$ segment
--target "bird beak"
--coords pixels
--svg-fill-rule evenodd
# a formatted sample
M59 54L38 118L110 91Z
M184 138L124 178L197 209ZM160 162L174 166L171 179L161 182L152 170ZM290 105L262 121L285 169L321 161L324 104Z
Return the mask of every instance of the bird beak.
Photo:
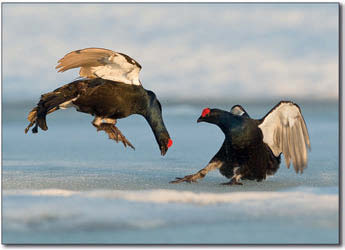
M204 120L202 116L201 116L200 116L197 121L197 123L205 121Z
M161 154L163 157L166 153L168 149L169 148L167 148L163 146L160 147L161 153Z

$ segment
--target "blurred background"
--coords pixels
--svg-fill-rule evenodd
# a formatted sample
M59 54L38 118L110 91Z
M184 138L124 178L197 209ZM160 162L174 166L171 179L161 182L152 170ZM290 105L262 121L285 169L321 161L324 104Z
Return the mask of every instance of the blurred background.
M338 100L338 4L160 4L19 4L5 3L3 9L3 102L11 101L36 100L40 94L49 91L76 78L78 70L58 74L55 69L58 60L70 51L90 47L101 47L124 53L132 57L142 65L141 80L145 88L154 90L161 99L180 100L186 102L211 100L234 101L281 99Z
M133 4L44 4L2 3L2 137L3 243L174 243L252 244L265 243L292 244L301 243L318 244L339 242L339 112L338 100L339 84L339 7L337 3L251 4ZM72 109L56 112L47 118L49 131L24 135L27 114L38 102L40 95L78 78L78 69L58 74L55 69L58 60L71 51L89 47L101 47L128 54L143 66L140 76L143 87L154 91L162 104L164 121L174 143L165 156L161 157L151 130L143 118L135 115L118 121L118 127L135 147L134 151L112 141L102 132L97 133L91 122L93 118ZM285 166L284 158L277 174L262 182L243 181L243 186L225 187L219 184L228 181L216 170L198 183L173 185L168 181L196 172L205 166L221 146L224 136L220 129L210 124L197 124L196 120L204 107L216 107L228 110L235 104L241 104L253 118L261 118L281 100L291 100L299 104L310 134L312 150L309 155L308 167L301 176Z

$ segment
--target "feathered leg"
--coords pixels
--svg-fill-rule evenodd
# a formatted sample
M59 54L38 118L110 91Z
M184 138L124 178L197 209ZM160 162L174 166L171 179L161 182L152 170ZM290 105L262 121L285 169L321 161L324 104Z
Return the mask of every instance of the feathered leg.
M115 125L117 123L116 119L112 119L106 118L103 119L99 117L97 117L93 120L92 124L97 128L97 131L104 131L108 134L109 138L110 139L114 140L117 142L121 141L125 147L129 146L133 149L135 149L134 147L126 138L121 132Z
M233 172L233 176L231 178L229 182L223 183L221 184L224 185L244 185L240 182L239 182L242 176L241 172L241 168L237 167L235 168L234 168Z
M182 178L177 177L175 180L170 182L170 183L174 184L184 182L192 183L193 182L197 182L198 179L204 178L209 171L220 168L223 164L221 161L215 160L217 161L211 161L207 166L196 173L191 175L188 175Z
M223 183L221 184L224 185L243 185L241 182L240 183L236 177L233 177L229 182Z

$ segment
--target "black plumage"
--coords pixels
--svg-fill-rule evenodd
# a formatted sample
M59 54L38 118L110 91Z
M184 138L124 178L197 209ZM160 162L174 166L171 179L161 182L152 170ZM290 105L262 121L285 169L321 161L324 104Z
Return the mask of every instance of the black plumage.
M178 178L170 183L191 182L195 182L199 179L204 177L210 171L218 168L221 174L230 179L230 182L223 184L241 184L238 180L243 179L261 181L269 175L273 175L278 170L281 159L281 155L283 152L288 168L291 160L294 166L296 173L302 172L307 165L307 148L310 148L309 137L305 122L298 105L288 101L283 101L278 104L263 118L259 120L250 118L247 112L239 105L233 106L230 112L218 109L204 109L197 122L208 122L216 125L222 130L225 135L225 139L220 149L207 166L196 173L182 178Z
M172 142L163 121L161 105L156 96L152 91L144 89L141 85L134 85L98 78L92 79L78 80L63 86L51 92L42 95L40 100L36 107L31 111L28 117L30 123L24 132L27 132L31 126L35 125L31 132L38 133L38 126L43 130L47 130L46 115L59 109L74 106L78 111L90 114L96 117L93 122L98 131L103 129L109 136L109 138L117 141L122 141L124 145L134 148L130 142L126 139L115 125L117 120L136 114L143 116L149 124L154 134L162 155L165 155Z

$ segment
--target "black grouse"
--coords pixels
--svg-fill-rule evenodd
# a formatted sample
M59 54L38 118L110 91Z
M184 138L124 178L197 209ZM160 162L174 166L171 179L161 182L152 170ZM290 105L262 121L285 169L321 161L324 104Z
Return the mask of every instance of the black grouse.
M270 175L275 174L279 167L281 158L281 154L284 154L286 165L289 168L291 160L296 173L302 173L307 164L307 148L310 149L310 141L306 125L300 109L298 105L289 101L281 101L265 116L260 120L251 119L246 111L239 105L235 105L229 112L218 109L213 109L205 108L202 113L197 122L208 122L216 125L222 130L225 135L225 139L222 146L206 167L194 174L186 176L182 178L178 178L170 183L190 182L195 182L199 179L204 178L208 172L218 168L221 174L230 179L230 181L222 184L230 185L235 184L242 185L239 179L244 179L261 181Z
M138 76L141 66L134 60L127 55L109 50L96 48L90 48L71 52L61 59L58 66L62 72L72 68L76 68L80 67L80 76L85 77L63 86L51 92L42 95L40 100L36 107L29 113L28 118L30 123L25 130L25 134L34 125L32 132L37 134L39 126L42 130L47 130L46 115L60 109L64 109L73 106L77 111L90 114L95 117L92 123L99 131L103 130L108 134L109 138L117 142L121 141L126 146L134 147L125 137L115 125L118 119L124 118L134 114L142 115L148 122L154 134L162 155L165 155L168 149L172 144L169 134L164 124L162 116L162 107L155 94L151 91L143 88Z

